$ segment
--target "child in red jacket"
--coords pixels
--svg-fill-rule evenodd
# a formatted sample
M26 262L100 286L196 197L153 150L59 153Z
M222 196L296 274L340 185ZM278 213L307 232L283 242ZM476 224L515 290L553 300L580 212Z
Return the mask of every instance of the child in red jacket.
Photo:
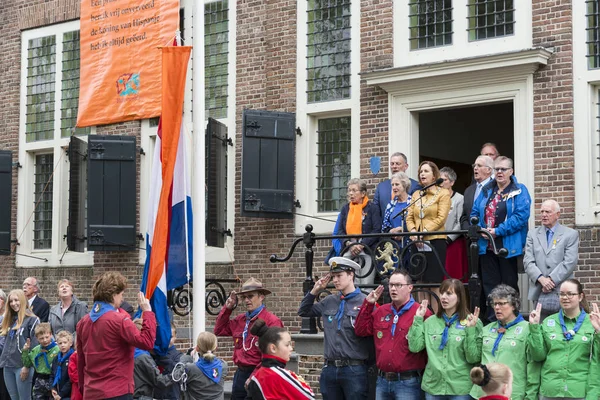
M79 387L79 378L77 368L77 360L78 356L76 350L70 357L70 361L68 367L68 374L71 381L71 400L83 400L83 397Z

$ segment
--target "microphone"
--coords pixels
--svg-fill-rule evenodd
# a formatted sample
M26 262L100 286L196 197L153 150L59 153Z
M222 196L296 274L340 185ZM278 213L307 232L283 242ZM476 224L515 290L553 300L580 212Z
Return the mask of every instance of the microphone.
M426 191L429 188L433 186L438 185L438 186L442 184L443 182L443 178L439 177L437 180L430 184L426 186L419 190L422 192Z
M412 202L405 208L392 217L392 219L394 219L404 213L407 213L409 208L418 201L422 201L422 200L421 196ZM436 185L441 185L443 182L443 178L439 177L437 180L421 189L420 190L422 196L425 191L429 188Z

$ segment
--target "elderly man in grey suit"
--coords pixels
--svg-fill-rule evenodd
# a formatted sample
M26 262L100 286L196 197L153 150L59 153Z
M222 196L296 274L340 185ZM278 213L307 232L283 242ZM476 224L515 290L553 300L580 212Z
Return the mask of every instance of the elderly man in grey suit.
M530 279L530 286L528 296L529 300L537 302L541 294L554 293L558 306L558 289L561 283L572 276L578 260L579 235L577 231L562 225L558 221L560 214L560 205L554 200L545 200L540 208L541 226L529 231L527 238L524 260L525 271ZM543 309L541 314L542 318L558 311Z

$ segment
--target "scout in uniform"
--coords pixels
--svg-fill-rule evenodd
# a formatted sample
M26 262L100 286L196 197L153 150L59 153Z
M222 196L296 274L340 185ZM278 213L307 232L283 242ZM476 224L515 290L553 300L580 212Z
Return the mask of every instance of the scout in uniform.
M440 294L441 306L435 315L425 321L423 318L427 309L426 304L422 304L417 311L412 325L408 333L409 350L416 353L426 349L428 360L422 383L422 389L426 394L426 398L433 400L439 396L444 399L451 400L471 400L469 393L473 385L469 376L470 371L474 365L479 363L481 358L481 343L480 338L483 326L478 317L480 311L477 307L474 314L469 315L465 291L463 283L456 279L449 279L442 282L439 290Z
M320 389L324 400L332 400L343 399L350 400L367 399L368 388L367 377L367 361L372 350L372 339L359 337L355 333L354 328L359 311L365 296L354 284L354 276L360 269L360 265L353 261L342 257L332 257L329 261L330 273L316 282L314 287L302 300L298 313L302 317L321 317L324 330L324 354L325 362L320 377ZM330 295L315 304L316 295L327 287L330 279L340 293Z
M559 291L561 311L548 317L540 324L541 306L539 302L536 309L530 316L530 329L529 344L533 359L542 362L542 374L540 390L541 399L563 398L568 399L598 399L600 395L600 381L598 365L598 349L600 345L600 316L598 312L598 306L594 303L594 312L589 314L588 305L580 282L575 279L567 279L560 287Z

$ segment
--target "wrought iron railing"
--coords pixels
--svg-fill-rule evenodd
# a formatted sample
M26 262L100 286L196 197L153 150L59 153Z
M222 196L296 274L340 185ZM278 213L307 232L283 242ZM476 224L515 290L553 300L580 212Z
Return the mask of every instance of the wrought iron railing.
M466 285L469 295L471 310L480 305L480 299L482 287L478 271L479 250L477 241L483 236L487 237L494 253L504 258L508 253L505 248L497 249L492 236L488 231L479 227L477 219L473 218L469 230L425 232L380 233L353 235L317 235L312 232L313 226L307 224L304 235L293 242L287 255L282 258L272 254L270 258L271 263L286 262L291 258L299 244L302 243L305 248L304 254L305 258L306 276L302 288L304 295L313 289L315 282L313 277L314 257L314 247L317 241L327 241L329 246L333 239L351 240L339 254L345 254L353 245L360 244L357 240L367 238L378 238L379 242L374 246L375 252L365 245L362 253L351 258L362 266L370 264L370 269L360 274L356 274L356 278L360 279L370 275L377 269L382 281L396 268L406 269L415 283L413 287L413 294L425 293L440 307L438 295L431 289L439 287L439 283L419 283L419 278L422 277L428 267L426 258L422 252L412 251L417 247L427 243L421 238L425 236L457 234L467 238L467 276L463 276L461 281L468 277ZM318 322L316 318L303 318L301 333L317 333ZM444 278L450 278L444 267L445 260L441 260L435 248L431 245L431 250L438 262L433 267L442 269ZM392 238L419 237L419 239L408 242L405 246L401 247L397 241ZM361 284L360 289L367 292L375 288L380 284ZM325 290L317 295L317 300L324 298L329 292L331 285ZM390 301L385 291L383 298L384 302Z
M237 279L206 279L205 286L205 306L206 312L210 315L216 316L224 305L228 297L228 291L225 290L224 284L238 284L241 282ZM182 316L188 315L193 310L193 297L192 293L193 285L191 281L187 287L182 286L168 292L168 304L175 314Z

